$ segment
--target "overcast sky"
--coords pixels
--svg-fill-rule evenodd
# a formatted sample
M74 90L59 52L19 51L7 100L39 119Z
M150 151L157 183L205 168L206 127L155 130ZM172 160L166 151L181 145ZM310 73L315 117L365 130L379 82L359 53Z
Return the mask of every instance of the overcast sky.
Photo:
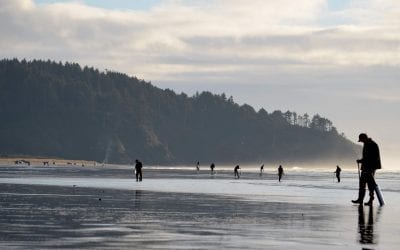
M46 59L75 62L104 69L116 70L151 82L157 86L191 94L205 90L232 95L239 104L247 103L258 109L263 107L270 112L277 109L312 114L318 113L332 120L340 132L344 132L349 139L356 141L359 132L367 132L381 147L384 167L400 167L400 131L399 127L400 115L400 1L396 0L251 0L112 0L61 1L53 0L0 0L0 58Z

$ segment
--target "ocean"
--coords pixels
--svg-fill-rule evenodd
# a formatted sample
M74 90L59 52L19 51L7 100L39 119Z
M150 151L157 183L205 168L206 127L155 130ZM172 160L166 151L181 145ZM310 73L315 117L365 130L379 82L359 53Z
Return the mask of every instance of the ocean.
M234 178L233 168L217 168L213 176L205 166L198 172L192 167L144 167L142 182L136 182L132 166L107 165L103 167L59 166L0 166L0 247L8 249L51 249L56 248L77 249L291 249L399 249L400 221L398 215L400 211L400 171L377 171L376 180L385 197L386 205L381 208L376 200L373 207L353 205L350 200L356 198L358 191L358 170L342 170L341 183L337 182L332 169L312 169L286 168L282 181L278 182L276 166L266 166L262 177L256 168L242 168L240 180Z

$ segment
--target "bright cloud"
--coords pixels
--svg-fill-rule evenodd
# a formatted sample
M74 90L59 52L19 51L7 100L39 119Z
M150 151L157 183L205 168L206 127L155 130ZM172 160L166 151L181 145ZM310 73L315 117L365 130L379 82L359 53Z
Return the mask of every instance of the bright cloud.
M165 67L168 72L157 72L156 79L164 77L172 69L186 69L185 65L202 61L196 66L201 70L214 64L224 62L228 65L247 63L253 64L272 63L286 65L284 62L313 65L327 64L334 65L400 65L400 41L398 19L399 4L389 1L385 6L377 0L365 4L355 1L350 9L338 13L349 20L346 25L327 27L320 24L321 19L339 14L327 9L327 4L325 0L273 1L256 0L251 2L239 0L193 1L167 1L147 11L132 11L110 10L87 6L79 2L37 5L31 0L3 0L1 4L1 29L3 36L0 49L3 56L37 56L81 61L104 67L112 65L127 65L120 70L126 70L133 64L139 65L143 71L130 73L143 74L144 78L154 79L154 66L169 64L175 67ZM175 66L180 62L173 59L184 57L188 60L180 67ZM369 19L364 21L365 16L375 17L376 21ZM21 47L25 48L22 53Z

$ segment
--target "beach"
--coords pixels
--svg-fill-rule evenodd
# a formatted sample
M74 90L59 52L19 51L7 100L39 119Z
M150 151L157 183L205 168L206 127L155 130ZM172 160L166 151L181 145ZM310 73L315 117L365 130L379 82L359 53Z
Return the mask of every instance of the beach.
M343 171L341 184L334 181L333 171L321 170L286 169L282 181L278 183L275 168L267 168L262 176L255 170L242 168L240 179L233 179L233 169L217 170L215 175L210 175L208 168L203 167L199 173L192 167L144 167L144 182L136 182L132 166L83 167L79 166L25 166L3 165L0 169L0 200L1 204L0 227L0 247L8 249L52 249L56 248L77 249L398 249L400 228L400 201L399 172L377 172L377 181L383 191L387 205L381 208L376 200L373 207L352 205L350 200L356 198L358 187L357 171Z

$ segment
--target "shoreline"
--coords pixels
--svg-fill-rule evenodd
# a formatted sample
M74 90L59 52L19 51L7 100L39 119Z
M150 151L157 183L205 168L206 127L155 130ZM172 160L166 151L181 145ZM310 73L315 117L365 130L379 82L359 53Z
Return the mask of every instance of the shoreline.
M21 165L29 165L26 163L22 163L24 162L17 164L14 162L19 161L26 161L30 163L32 165L53 165L51 166L60 165L73 165L82 166L83 163L86 166L97 166L102 164L95 161L81 160L75 160L59 158L48 157L30 156L11 156L9 157L0 157L0 165L6 165L11 166L16 165L14 166ZM49 164L45 164L46 161Z

